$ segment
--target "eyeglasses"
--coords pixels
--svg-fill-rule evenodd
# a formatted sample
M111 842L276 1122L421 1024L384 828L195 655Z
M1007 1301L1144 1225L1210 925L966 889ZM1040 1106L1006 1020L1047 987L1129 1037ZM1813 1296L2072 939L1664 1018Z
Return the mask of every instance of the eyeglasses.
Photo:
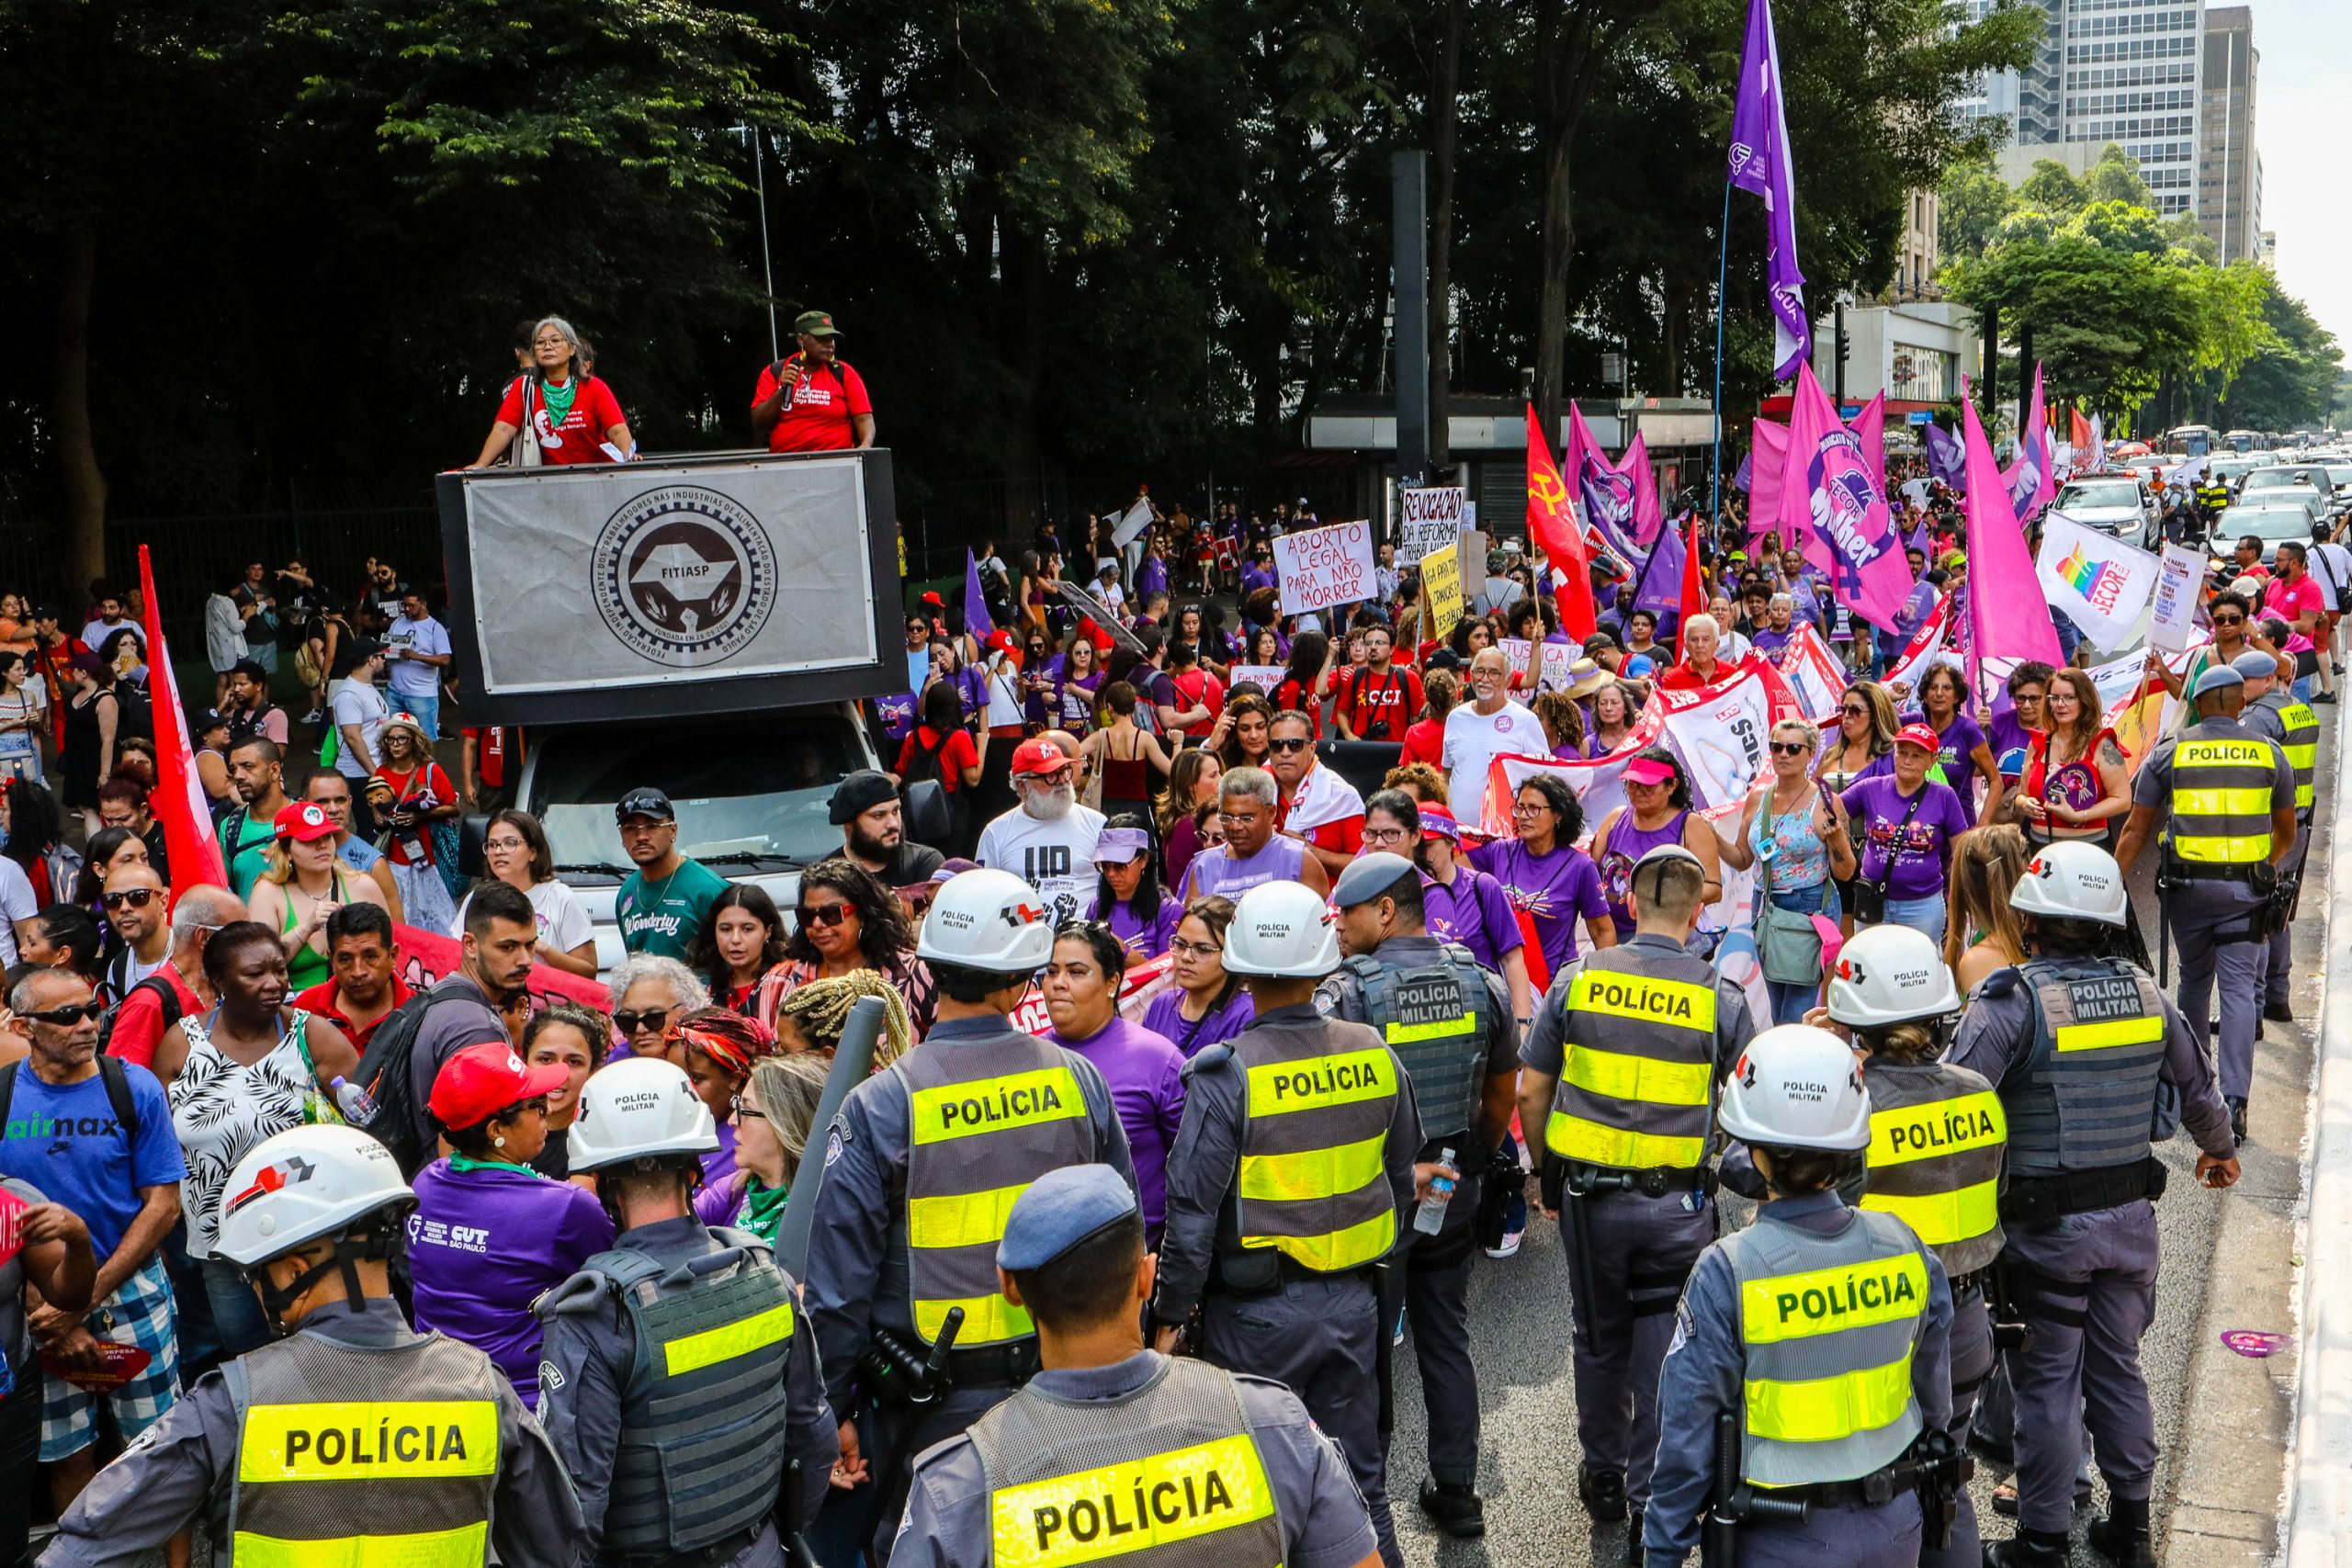
M738 1120L745 1118L767 1120L767 1113L762 1109L748 1103L742 1095L733 1096L730 1102L733 1114Z
M664 1008L639 1012L624 1010L614 1012L613 1019L615 1025L625 1034L637 1032L640 1028L654 1031L663 1030L673 1009Z
M1171 938L1169 947L1170 953L1198 957L1207 957L1222 953L1221 945L1214 943L1195 943L1181 938Z
M526 847L526 840L517 836L485 840L483 847L486 851L504 851L522 850Z
M86 1002L42 1011L30 1011L17 1015L24 1019L62 1026L71 1026L78 1022L96 1021L105 1010L103 1004L94 999Z
M802 924L813 923L830 928L840 926L852 912L851 906L845 902L814 907L803 905L797 907L796 913Z
M1810 749L1803 742L1794 742L1770 741L1768 746L1771 753L1780 756L1797 756L1802 755Z
M1377 828L1366 827L1361 835L1365 843L1396 843L1404 841L1408 836L1407 831L1400 828Z
M1287 754L1295 753L1310 748L1313 744L1312 738L1290 738L1286 739L1270 739L1269 746L1272 750Z
M156 891L145 887L102 894L100 901L104 908L110 912L127 904L133 908L145 908L156 896Z

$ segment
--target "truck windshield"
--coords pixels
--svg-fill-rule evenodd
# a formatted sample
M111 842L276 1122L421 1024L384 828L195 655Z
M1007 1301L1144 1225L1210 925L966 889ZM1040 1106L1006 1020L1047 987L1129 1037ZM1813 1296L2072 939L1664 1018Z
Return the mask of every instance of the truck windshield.
M828 822L829 796L839 779L865 763L847 722L831 716L799 714L786 719L756 715L676 724L640 723L578 730L552 729L532 735L537 747L530 808L540 818L558 865L627 865L613 818L616 803L631 789L649 786L665 791L678 810L680 852L701 860L733 855L809 863L842 852L842 830Z

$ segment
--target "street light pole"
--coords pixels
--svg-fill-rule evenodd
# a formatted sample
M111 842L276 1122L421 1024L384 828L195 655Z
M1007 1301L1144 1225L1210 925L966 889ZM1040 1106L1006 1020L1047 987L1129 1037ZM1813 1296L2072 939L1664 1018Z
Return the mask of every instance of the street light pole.
M771 344L771 364L780 361L780 338L777 325L767 208L765 197L763 138L758 127L745 125L733 128L735 131L747 136L753 149L755 164L755 186L758 203L763 252L763 276Z

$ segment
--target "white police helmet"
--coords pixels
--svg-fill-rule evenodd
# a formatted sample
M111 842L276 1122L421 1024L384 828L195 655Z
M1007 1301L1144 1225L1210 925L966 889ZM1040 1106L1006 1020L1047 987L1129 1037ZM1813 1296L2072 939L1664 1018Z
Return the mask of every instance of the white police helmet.
M1227 932L1223 967L1235 975L1317 979L1334 971L1341 962L1337 932L1324 897L1300 883L1284 881L1263 884L1242 893Z
M1750 1145L1847 1152L1864 1150L1870 1144L1870 1103L1854 1051L1846 1042L1816 1025L1780 1025L1756 1035L1735 1066L1723 1096L1717 1122L1725 1133Z
M1908 926L1882 925L1861 931L1844 944L1829 980L1826 999L1831 1019L1855 1028L1874 1028L1947 1016L1962 1005L1951 973L1934 940Z
M1022 878L1004 870L983 868L960 873L940 886L925 915L916 951L922 959L988 973L1024 976L1050 960L1054 927L1045 900Z
M2127 923L2128 894L2118 863L2107 851L2087 840L2059 840L2041 848L2011 892L2008 902L2012 910L2039 917L2080 919L2116 926Z

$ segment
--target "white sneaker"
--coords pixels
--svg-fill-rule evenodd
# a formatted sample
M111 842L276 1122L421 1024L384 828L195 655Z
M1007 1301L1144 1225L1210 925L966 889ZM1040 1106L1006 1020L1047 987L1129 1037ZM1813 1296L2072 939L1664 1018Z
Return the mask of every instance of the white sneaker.
M1498 1247L1486 1248L1486 1255L1491 1258L1507 1258L1516 1255L1521 1248L1523 1238L1523 1230L1510 1230L1505 1234Z

